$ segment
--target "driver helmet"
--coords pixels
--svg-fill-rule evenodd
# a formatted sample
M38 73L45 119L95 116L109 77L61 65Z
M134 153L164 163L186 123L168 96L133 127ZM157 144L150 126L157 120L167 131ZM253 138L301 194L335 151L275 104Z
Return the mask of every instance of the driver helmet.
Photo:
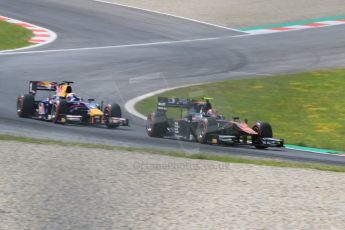
M207 114L208 111L212 109L212 106L209 100L207 99L205 103L205 104L202 105L202 112L205 114Z
M217 111L213 109L209 109L206 114L207 116L212 117L217 117L218 115Z
M69 93L68 95L67 93L66 100L74 102L72 101L79 101L79 99L76 94L72 93Z

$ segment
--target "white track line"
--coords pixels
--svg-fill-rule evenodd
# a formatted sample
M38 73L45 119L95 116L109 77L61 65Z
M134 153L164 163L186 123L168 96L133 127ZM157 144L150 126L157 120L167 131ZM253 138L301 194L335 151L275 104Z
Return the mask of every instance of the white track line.
M254 36L250 34L245 34L243 35L226 36L220 37L203 38L171 41L166 41L147 43L140 43L124 45L107 46L95 47L73 48L67 49L45 50L35 51L13 52L0 52L0 56L9 55L26 54L47 53L67 52L72 51L96 50L107 49L127 48L136 47L145 47L149 46L166 45L184 43L188 43L202 41L208 41L225 39L243 37L250 36Z
M193 19L181 16L171 14L153 10L146 9L144 8L136 7L124 4L117 3L105 1L106 0L90 0L93 1L108 4L116 5L119 6L129 8L152 13L163 15L177 18L194 22L211 26L223 29L240 32L242 33L246 33L245 31L241 31L236 29L218 25L206 22Z
M125 109L131 114L135 116L144 120L148 119L147 118L147 117L140 113L135 109L135 106L138 102L150 97L154 96L158 94L164 93L164 92L176 89L181 88L199 85L205 84L207 83L201 83L197 84L193 84L175 87L167 88L154 91L140 96L134 98L130 100L125 103Z
M170 41L166 41L147 43L139 43L124 45L105 46L95 47L90 47L74 48L64 49L48 50L34 51L12 52L13 51L18 51L30 49L44 44L40 44L29 47L22 48L14 50L8 50L0 51L0 56L9 55L25 54L48 53L64 52L77 51L92 50L111 49L124 48L139 47L143 47L161 45L166 45L184 43L198 42L207 41L227 39L234 38L238 38L264 35L282 33L291 33L301 31L300 29L291 30L283 31L275 31L273 32L266 29L260 30L255 30L255 33L251 33L249 30L248 33L239 35L233 35L218 37L201 38L193 39L180 40ZM97 0L91 0L94 1L99 1ZM317 27L320 28L325 28L323 27Z

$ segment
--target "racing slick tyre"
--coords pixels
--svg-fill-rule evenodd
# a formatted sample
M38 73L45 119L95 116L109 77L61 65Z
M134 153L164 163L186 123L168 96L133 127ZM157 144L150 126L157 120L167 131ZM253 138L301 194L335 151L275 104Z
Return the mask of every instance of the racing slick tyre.
M35 102L34 95L30 94L25 94L25 95L18 98L17 101L17 113L19 117L30 117L34 114L35 108Z
M158 112L150 113L147 118L147 122L146 129L148 136L153 137L162 137L167 134L168 123L166 115L164 113L160 112L156 111Z
M207 143L209 136L212 132L216 131L217 124L215 119L213 118L209 118L199 121L199 123L197 125L195 132L195 137L197 142L202 143Z
M51 121L54 123L58 123L61 119L62 115L65 115L67 112L68 106L68 102L65 100L61 100L53 104L51 111L51 117L52 117Z
M206 143L207 139L206 139L208 127L208 122L205 118L204 120L201 120L198 124L195 131L196 141L200 143Z
M120 124L116 124L109 122L109 118L112 117L120 118L122 117L122 113L121 108L117 103L112 103L114 104L110 104L105 107L103 112L104 114L105 124L107 128L111 129L119 127Z
M184 140L188 140L192 139L190 137L192 133L191 134L191 130L190 123L189 122L183 119L178 121L179 130L179 134Z
M261 140L259 139L264 138L271 138L273 137L273 133L272 128L270 124L266 122L258 121L260 122L256 122L252 129L258 133L258 135L256 136L252 136L252 141L254 146L259 149L265 149L268 147L266 146L262 146Z

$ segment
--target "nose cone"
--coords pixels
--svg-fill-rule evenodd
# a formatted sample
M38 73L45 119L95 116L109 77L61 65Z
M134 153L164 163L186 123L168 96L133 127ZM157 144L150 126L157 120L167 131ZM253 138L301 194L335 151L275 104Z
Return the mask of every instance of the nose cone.
M92 108L94 109L90 109L90 110L89 112L90 116L94 117L92 116L103 116L104 114L102 111L96 108Z

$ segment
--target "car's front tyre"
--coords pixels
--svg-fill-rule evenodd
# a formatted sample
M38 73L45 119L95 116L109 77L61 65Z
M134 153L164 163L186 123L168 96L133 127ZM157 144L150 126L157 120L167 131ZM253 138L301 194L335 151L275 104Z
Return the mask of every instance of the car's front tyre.
M116 103L113 103L106 106L103 111L104 115L105 124L107 128L112 129L119 127L121 125L118 123L111 123L109 119L112 117L119 118L123 117L122 116L122 113L120 105Z
M253 135L252 137L252 141L254 146L259 149L266 149L267 147L268 146L263 146L260 139L263 138L271 138L273 137L273 133L271 125L269 123L261 121L255 123L252 129L259 134L257 135Z

